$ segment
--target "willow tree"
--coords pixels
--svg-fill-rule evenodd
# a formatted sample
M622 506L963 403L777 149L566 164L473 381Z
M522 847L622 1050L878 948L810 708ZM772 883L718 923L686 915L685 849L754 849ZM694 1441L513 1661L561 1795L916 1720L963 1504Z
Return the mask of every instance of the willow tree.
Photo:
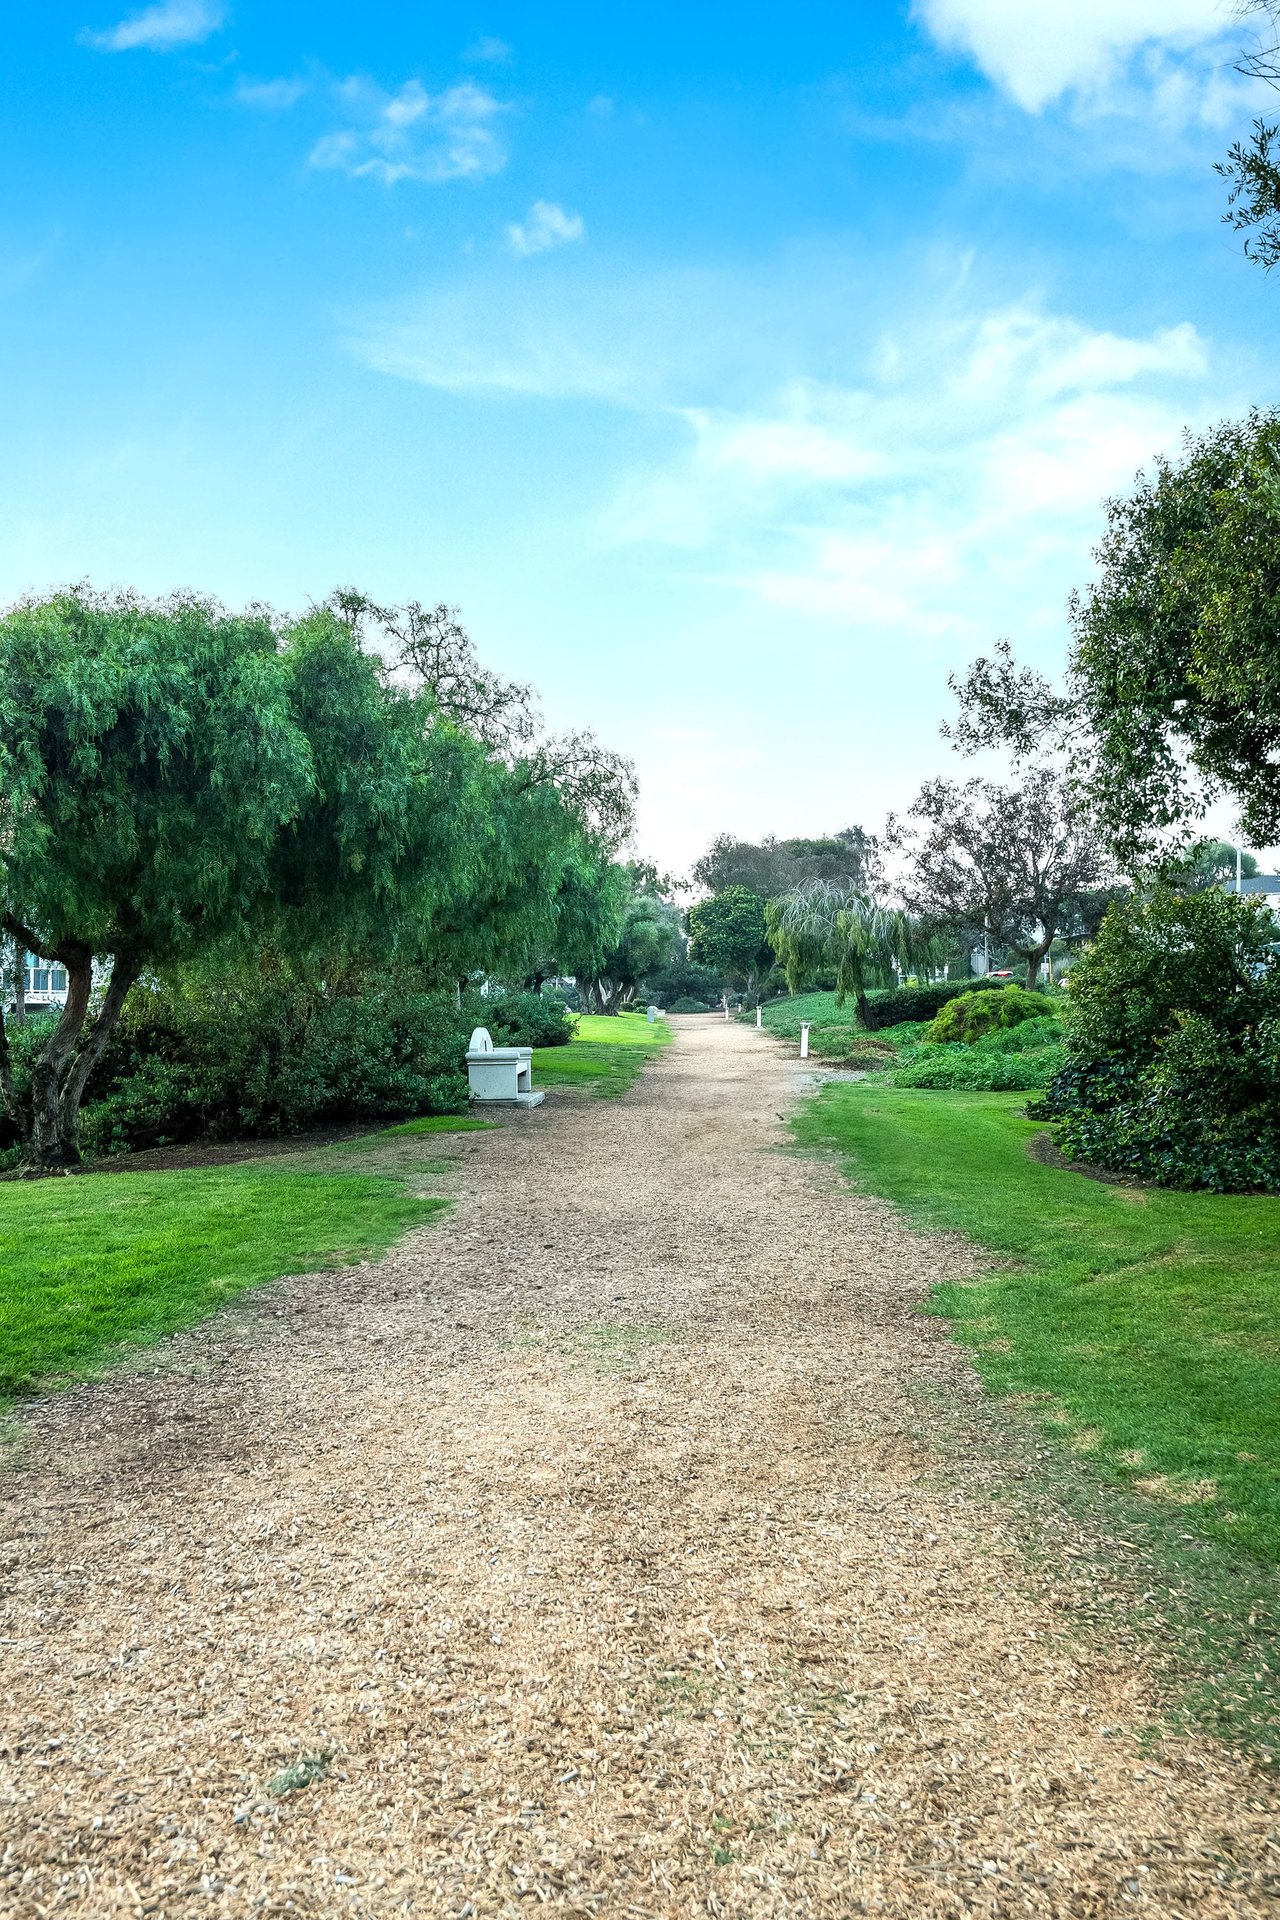
M863 1026L871 1025L867 989L901 972L931 963L936 957L936 943L919 920L900 910L881 905L870 894L834 883L818 880L768 904L767 920L770 942L786 974L789 991L798 992L824 970L835 972L837 1006L852 995Z

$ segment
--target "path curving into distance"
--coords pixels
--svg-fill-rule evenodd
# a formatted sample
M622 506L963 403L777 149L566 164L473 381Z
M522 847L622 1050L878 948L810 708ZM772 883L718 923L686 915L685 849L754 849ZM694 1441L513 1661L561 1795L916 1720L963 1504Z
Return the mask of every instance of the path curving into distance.
M968 1362L915 1306L937 1271L967 1272L963 1247L909 1233L885 1204L849 1193L827 1165L779 1151L799 1069L766 1035L694 1017L623 1099L560 1095L490 1134L423 1139L422 1156L450 1155L454 1211L371 1268L279 1284L165 1350L164 1363L36 1408L18 1464L5 1475L0 1658L0 1914L29 1916L453 1915L465 1920L541 1912L613 1916L1259 1915L1276 1911L1275 1797L1263 1774L1206 1740L1169 1741L1144 1758L1151 1688L1135 1656L1079 1647L1028 1583L996 1509L950 1470L931 1405L980 1417ZM264 1788L300 1756L329 1756L315 1785L280 1796Z

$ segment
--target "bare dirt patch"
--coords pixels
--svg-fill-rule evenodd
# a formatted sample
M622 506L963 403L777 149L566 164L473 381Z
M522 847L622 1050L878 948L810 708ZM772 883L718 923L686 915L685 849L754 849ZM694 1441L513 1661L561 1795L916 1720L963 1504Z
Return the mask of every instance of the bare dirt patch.
M455 1212L373 1268L283 1283L174 1345L150 1373L81 1390L32 1413L22 1463L7 1476L0 1625L0 1911L22 1915L512 1915L537 1909L604 1916L1261 1915L1276 1910L1275 1800L1268 1775L1205 1738L1144 1746L1154 1683L1137 1653L1069 1644L1051 1600L1030 1593L1017 1547L982 1496L952 1474L924 1403L979 1407L968 1362L915 1306L937 1273L973 1271L962 1245L909 1233L885 1205L844 1191L831 1168L777 1150L798 1074L771 1042L737 1025L695 1020L620 1101L557 1100L450 1148Z

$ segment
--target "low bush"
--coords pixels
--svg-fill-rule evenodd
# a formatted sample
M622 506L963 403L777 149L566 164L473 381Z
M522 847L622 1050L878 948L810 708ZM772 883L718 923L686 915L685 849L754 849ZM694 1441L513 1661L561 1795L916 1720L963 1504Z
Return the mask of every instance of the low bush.
M1062 1047L1064 1040L1064 1029L1061 1019L1056 1013L1030 1018L1013 1027L996 1029L973 1043L968 1050L977 1053L994 1052L1004 1054L1012 1054L1039 1050L1049 1046Z
M926 1030L925 1039L936 1044L955 1043L971 1044L1002 1028L1014 1028L1025 1021L1052 1016L1054 1005L1046 996L1029 992L1015 985L961 994L951 999L939 1010Z
M964 991L962 983L950 982L892 989L872 990L867 997L869 1014L868 1027L872 1031L910 1021L925 1021L930 1019L946 1004Z
M671 1013L678 1014L706 1013L711 1011L709 1004L698 999L687 997L681 997L672 1002L667 1010Z
M979 992L1007 991L1012 984L993 988L984 977L885 989L873 989L867 996L870 1015L869 1028L876 1030L906 1022L921 1022L931 1020L948 1004L963 996Z
M1118 901L1110 907L1096 941L1070 973L1066 1060L1033 1115L1055 1120L1057 1144L1066 1156L1164 1186L1225 1192L1280 1191L1280 962L1274 920L1264 904L1211 888L1187 897L1162 888L1144 899Z
M555 992L505 992L464 996L464 1011L475 1014L473 1025L484 1025L497 1045L542 1047L566 1044L573 1039L576 1023L563 998Z
M466 1110L468 1093L463 1054L475 1020L472 1006L457 1007L452 995L394 990L347 994L326 992L283 973L246 966L240 971L134 991L91 1080L82 1112L82 1146L92 1156L201 1139L287 1134L335 1122ZM15 1076L22 1085L49 1023L32 1020L13 1034ZM0 1139L5 1165L17 1160L17 1133L9 1124Z
M916 1050L912 1058L893 1075L894 1086L959 1091L1031 1091L1046 1088L1064 1065L1065 1055L1061 1045L1043 1046L1033 1050L1005 1052L985 1046L925 1045Z

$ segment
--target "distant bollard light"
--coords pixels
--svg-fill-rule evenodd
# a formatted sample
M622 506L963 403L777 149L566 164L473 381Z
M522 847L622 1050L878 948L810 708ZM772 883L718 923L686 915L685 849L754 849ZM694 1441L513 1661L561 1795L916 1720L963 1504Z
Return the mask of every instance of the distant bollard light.
M730 1011L727 997L727 993L723 997L723 1002L724 1018L727 1023L730 1019Z
M757 1005L756 1014L756 1027L758 1031L762 1028L762 1009Z
M802 1023L800 1041L800 1059L807 1059L809 1054L810 1023Z

